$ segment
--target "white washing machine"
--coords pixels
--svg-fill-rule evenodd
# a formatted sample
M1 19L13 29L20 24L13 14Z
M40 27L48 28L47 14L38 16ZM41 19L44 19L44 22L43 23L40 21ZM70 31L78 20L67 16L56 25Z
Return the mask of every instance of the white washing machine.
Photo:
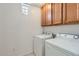
M78 36L68 35L67 34L65 38L63 34L62 37L57 37L53 39L47 40L45 42L45 55L48 56L79 56L79 40ZM76 38L76 39L75 40L75 38Z
M48 35L43 34L39 35L34 36L33 44L34 54L37 56L44 56L45 54L45 40L52 38L52 35Z

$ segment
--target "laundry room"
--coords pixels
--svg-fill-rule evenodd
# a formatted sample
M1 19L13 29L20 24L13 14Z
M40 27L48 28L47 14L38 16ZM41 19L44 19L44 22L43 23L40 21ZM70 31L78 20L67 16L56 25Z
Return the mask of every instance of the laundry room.
M79 45L78 47L79 43L79 3L68 3L62 2L58 3L54 2L42 3L41 2L37 3L21 2L17 3L0 3L0 56L79 56Z

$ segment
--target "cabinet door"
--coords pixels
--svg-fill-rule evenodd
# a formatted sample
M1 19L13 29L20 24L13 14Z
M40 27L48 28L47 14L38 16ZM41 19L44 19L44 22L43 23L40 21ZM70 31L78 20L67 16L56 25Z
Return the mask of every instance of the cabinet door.
M62 15L63 17L62 11L63 13L63 5L60 3L56 3L52 4L52 12L53 24L62 24L63 19Z
M51 4L46 4L46 25L51 25L52 24L51 13Z
M64 8L63 14L64 12L63 16L65 16L64 23L70 23L68 24L72 23L75 23L77 20L77 4L75 3L66 3L68 4L64 4L63 8Z
M79 24L79 2L77 5L77 21Z
M46 6L44 5L41 9L41 15L42 19L41 20L41 24L42 26L46 25Z

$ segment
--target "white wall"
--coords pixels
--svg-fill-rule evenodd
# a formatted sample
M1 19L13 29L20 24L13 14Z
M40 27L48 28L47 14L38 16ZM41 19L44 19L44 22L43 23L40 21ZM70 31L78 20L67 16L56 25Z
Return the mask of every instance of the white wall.
M75 34L79 34L79 24L75 24L71 25L64 25L52 26L47 27L49 26L45 27L43 27L44 31L47 32L60 33L68 33Z
M21 13L21 5L19 4L0 4L0 55L22 55L27 54L33 51L32 47L33 43L32 44L33 40L32 42L33 38L32 37L37 34L40 34L42 31L41 27L40 24L41 26L40 20L41 22L40 17L41 19L40 14L40 8L30 6L29 9L29 15L27 15L27 16Z

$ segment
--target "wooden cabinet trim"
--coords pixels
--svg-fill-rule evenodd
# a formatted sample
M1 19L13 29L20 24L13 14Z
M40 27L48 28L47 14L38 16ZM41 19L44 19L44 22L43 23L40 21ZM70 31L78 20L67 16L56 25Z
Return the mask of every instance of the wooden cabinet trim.
M61 3L61 21L62 23L60 24L63 24L63 3Z
M51 3L51 17L52 21L51 19L51 25L53 25L53 13L52 15L53 11L52 6L55 4Z

